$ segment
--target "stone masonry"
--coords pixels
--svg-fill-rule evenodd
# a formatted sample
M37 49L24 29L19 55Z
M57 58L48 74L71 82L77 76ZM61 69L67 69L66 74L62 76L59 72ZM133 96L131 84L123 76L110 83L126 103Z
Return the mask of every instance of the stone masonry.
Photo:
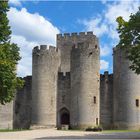
M79 33L72 33L58 34L56 47L43 45L35 47L33 50L32 75L24 78L25 84L23 88L17 91L14 101L6 105L0 105L0 129L7 128L50 128L55 127L60 128L64 126L68 126L73 129L77 128L82 129L89 127L101 125L105 129L140 129L140 76L132 72L129 68L130 62L126 59L126 55L125 51L117 47L113 48L113 74L109 74L106 70L104 74L100 74L100 49L98 39L92 32L83 32Z

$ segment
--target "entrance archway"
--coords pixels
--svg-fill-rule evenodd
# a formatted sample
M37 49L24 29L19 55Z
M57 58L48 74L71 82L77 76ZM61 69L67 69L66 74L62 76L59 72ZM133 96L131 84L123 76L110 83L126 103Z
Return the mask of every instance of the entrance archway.
M69 112L66 108L62 108L60 111L60 121L61 125L69 125L70 123L70 116Z
M69 125L70 121L70 118L68 113L63 113L61 116L61 126L62 124Z

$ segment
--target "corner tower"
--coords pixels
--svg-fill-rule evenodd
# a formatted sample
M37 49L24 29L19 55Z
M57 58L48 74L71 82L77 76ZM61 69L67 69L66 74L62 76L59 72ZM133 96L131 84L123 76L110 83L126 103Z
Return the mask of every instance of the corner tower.
M114 114L113 112L114 120L114 124L116 128L127 129L140 129L140 75L135 74L132 70L129 69L130 61L126 59L126 55L125 50L121 49L120 47L116 47L113 51L113 63L114 81L113 91L114 101L114 110L113 108Z
M70 124L72 128L86 128L90 126L94 126L99 124L99 108L100 110L99 103L100 105L99 96L100 75L99 73L100 69L100 61L99 59L100 51L97 37L91 32L86 33L80 33L78 37L77 35L78 40L76 44L72 47L71 56L71 107L70 114L71 112L70 119Z
M53 127L56 126L56 103L57 85L57 81L58 69L60 61L59 60L60 56L58 51L56 47L54 47L50 46L48 50L46 45L41 45L39 49L39 47L35 47L33 50L33 59L32 78L32 125L39 126Z

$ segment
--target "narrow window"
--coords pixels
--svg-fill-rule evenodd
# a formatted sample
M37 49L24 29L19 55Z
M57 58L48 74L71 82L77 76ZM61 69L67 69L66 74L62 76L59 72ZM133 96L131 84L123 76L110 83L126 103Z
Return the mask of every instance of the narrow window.
M136 107L139 107L139 99L136 99Z
M94 104L96 104L96 97L94 95L93 100Z
M96 118L96 125L98 125L98 118Z
M95 45L95 49L99 48L97 47L99 46Z

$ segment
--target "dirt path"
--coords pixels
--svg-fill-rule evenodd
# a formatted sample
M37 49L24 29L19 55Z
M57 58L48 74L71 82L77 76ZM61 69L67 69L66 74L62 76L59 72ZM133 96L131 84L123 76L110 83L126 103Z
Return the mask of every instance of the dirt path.
M29 140L34 139L38 140L45 139L81 139L79 138L86 139L118 139L128 139L129 137L129 140L132 139L140 139L140 132L129 132L113 133L109 133L93 132L75 131L63 131L52 129L42 129L38 130L33 130L25 131L7 132L0 132L0 139L3 140Z

